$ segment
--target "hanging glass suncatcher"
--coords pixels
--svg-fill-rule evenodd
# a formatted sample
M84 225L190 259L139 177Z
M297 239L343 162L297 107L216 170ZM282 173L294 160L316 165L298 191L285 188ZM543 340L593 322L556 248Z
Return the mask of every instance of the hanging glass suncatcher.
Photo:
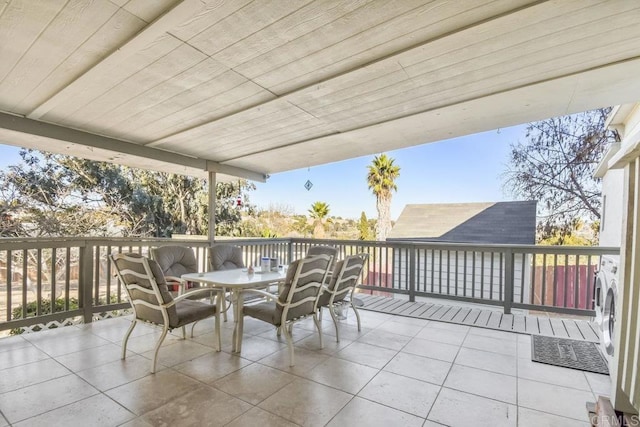
M312 182L309 180L308 179L304 185L305 188L308 192L312 187L313 186Z

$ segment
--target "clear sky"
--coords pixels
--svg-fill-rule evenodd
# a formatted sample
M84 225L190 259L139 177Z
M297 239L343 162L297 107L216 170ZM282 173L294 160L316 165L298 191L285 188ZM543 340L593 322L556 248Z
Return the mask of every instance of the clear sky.
M387 152L401 169L397 182L398 190L393 196L391 212L393 221L397 219L406 204L503 201L512 199L509 194L504 194L501 174L506 170L510 143L524 139L525 125L513 127ZM250 193L250 202L267 209L270 204L291 206L297 214L306 214L312 203L322 201L329 204L331 215L347 218L358 218L363 210L369 218L377 217L375 198L368 189L366 179L367 167L375 156L371 155L350 160L272 175L266 183L257 183L257 191ZM308 192L303 186L307 179L314 184Z
M406 204L468 202L490 202L511 200L510 195L503 192L501 174L506 170L510 143L524 139L525 124L513 127L387 152L401 169L397 182L398 190L393 196L391 213L393 221L397 219ZM358 218L363 210L369 218L376 218L375 198L368 189L366 181L367 167L375 156L371 155L345 161L271 175L266 183L256 183L257 189L249 194L250 202L261 208L268 208L272 205L290 207L296 214L306 214L312 203L322 201L329 204L330 215L348 218ZM19 161L19 148L0 144L0 167L4 168ZM308 179L314 184L308 192L303 186Z

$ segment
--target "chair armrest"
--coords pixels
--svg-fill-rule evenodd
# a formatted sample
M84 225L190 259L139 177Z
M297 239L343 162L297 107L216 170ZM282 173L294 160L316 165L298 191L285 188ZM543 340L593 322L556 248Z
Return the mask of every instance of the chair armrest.
M196 288L195 290L185 293L177 297L173 300L173 303L192 297L195 294L201 293L209 295L212 293L216 293L216 298L218 297L221 292L221 289L211 288ZM171 305L166 305L169 306Z
M278 301L277 296L268 292L262 290L254 289L244 289L240 292L244 293L248 293L257 294L262 296L269 300L273 300L279 305L285 305Z

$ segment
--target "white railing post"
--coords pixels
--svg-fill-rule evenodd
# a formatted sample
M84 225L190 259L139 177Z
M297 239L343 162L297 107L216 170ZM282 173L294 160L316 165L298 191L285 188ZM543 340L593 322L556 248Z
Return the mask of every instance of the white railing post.
M80 269L78 288L80 293L79 297L83 314L85 324L92 322L93 314L92 310L93 304L92 298L93 290L93 267L94 261L93 257L94 249L92 244L85 242L84 246L81 247L79 253L80 257L79 261Z
M289 264L293 262L293 239L289 239L288 242L287 255L287 259L286 263Z
M409 302L415 302L415 296L416 288L415 290L416 278L416 250L415 245L411 245L409 249L409 287L408 285L409 291Z
M513 250L508 248L505 252L505 258L504 287L504 314L511 314L512 304L513 304L514 286L514 263Z

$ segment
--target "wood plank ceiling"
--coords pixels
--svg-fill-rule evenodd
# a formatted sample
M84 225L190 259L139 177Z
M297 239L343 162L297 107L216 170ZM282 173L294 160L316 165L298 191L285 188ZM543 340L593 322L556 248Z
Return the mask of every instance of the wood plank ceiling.
M640 2L633 0L569 0L547 1L515 0L207 0L11 0L0 3L0 142L142 167L202 176L208 171L263 180L265 175L415 145L579 111L640 100Z

